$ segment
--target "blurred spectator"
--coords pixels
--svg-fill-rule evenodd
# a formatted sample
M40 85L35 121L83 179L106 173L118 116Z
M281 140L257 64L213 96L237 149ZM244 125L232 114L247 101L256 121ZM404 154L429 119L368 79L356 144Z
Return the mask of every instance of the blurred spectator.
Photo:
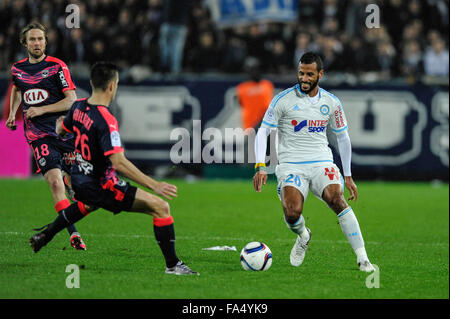
M366 51L360 38L356 37L352 37L350 41L346 44L343 51L342 60L344 64L342 70L349 73L353 73L358 75L364 71L366 66Z
M322 0L320 6L319 5L320 11L320 15L319 20L319 25L323 25L329 18L335 20L338 25L343 25L345 21L345 17L346 7L348 1L328 0Z
M300 23L305 24L314 24L318 23L319 20L320 22L320 2L316 0L299 0L299 12L298 19Z
M323 60L324 66L324 70L327 72L338 71L343 69L342 64L341 65L342 60L341 56L343 49L342 44L335 37L329 36L320 36L318 40L320 47L319 52Z
M83 30L80 28L73 28L71 34L70 41L68 42L64 56L68 64L69 63L81 63L85 61L84 56L85 58L85 47L83 41Z
M404 0L389 0L387 1L383 1L380 7L381 17L383 24L387 26L389 33L393 39L393 43L400 43L402 39L403 28L408 22L408 16Z
M235 35L233 35L228 38L227 45L224 50L223 65L223 71L228 72L234 73L238 73L242 71L244 61L247 55L247 47L245 41Z
M296 43L294 55L293 64L296 68L297 66L299 61L302 55L307 52L312 50L311 45L311 35L305 32L301 32L297 35L296 39Z
M179 72L183 70L201 72L208 70L230 73L243 73L245 57L256 56L265 67L264 72L273 72L277 74L292 73L302 53L309 50L320 53L324 58L328 71L356 73L362 75L366 72L379 71L386 76L420 74L424 69L424 53L427 46L427 65L433 65L445 57L446 45L435 39L448 39L449 0L298 0L298 21L285 23L260 22L220 29L215 23L206 0L94 0L90 1L74 0L0 0L0 69L9 72L7 64L26 57L26 52L17 39L21 28L34 19L45 23L49 30L49 37L53 40L48 47L48 54L66 57L67 62L88 64L98 59L114 61L123 68L144 64L156 71ZM68 29L65 25L67 3L77 4L80 9L81 29ZM377 4L380 8L382 26L369 30L364 24L368 14L365 10L368 4Z
M96 39L86 47L88 48L87 60L90 65L93 65L95 62L105 60L110 60L110 57L108 53L108 49L102 39Z
M446 38L448 37L449 19L449 0L426 0L427 6L426 18L424 22L427 24L428 29L438 29L446 31L444 37Z
M402 56L401 69L400 71L402 76L411 76L416 77L423 72L423 54L421 50L420 46L418 42L414 40L410 40L404 44L402 52Z
M261 78L261 66L259 60L253 57L246 58L246 60L244 69L249 77L249 80L241 83L236 87L238 100L241 106L242 122L242 127L244 130L248 128L256 128L260 123L273 97L274 91L273 83L268 80Z
M424 57L424 69L426 74L428 75L449 76L449 53L448 48L445 47L445 43L442 39L438 38L433 41L430 46L426 51Z
M190 55L188 58L190 63L189 64L192 68L194 72L217 71L218 69L220 58L219 51L217 50L214 38L211 32L207 32L205 31L199 35L199 46L190 51Z
M292 70L291 58L286 49L284 42L280 40L276 40L271 42L269 46L267 59L263 63L269 68L265 71L268 73L283 74L291 70Z
M394 47L389 40L385 39L386 40L380 40L377 44L377 54L378 58L379 70L381 73L382 78L388 78L391 76L391 72L395 59L396 55L396 51Z
M173 0L164 0L163 21L160 30L159 40L161 64L162 71L165 72L180 73L182 69L183 53L186 35L187 33L187 26L190 14L191 4L190 0L179 1Z

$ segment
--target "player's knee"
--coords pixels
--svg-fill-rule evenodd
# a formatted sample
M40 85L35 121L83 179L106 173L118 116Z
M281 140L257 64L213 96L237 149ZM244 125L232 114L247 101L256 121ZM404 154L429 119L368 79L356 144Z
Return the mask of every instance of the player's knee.
M297 222L301 215L302 211L302 206L300 203L292 202L288 202L284 205L283 209L284 207L285 218L287 222L292 224L293 223Z
M170 216L170 207L169 203L161 199L159 199L156 204L153 208L153 213L154 217L159 218L166 218Z
M58 178L52 177L51 176L48 180L48 183L52 193L64 192L65 190L63 182Z
M333 194L335 195L331 196L327 203L335 212L339 212L346 208L348 206L342 194Z

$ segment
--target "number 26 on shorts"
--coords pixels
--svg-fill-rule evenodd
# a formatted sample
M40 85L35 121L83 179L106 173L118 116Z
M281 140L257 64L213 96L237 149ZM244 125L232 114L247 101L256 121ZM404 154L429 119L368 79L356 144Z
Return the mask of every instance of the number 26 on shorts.
M289 174L285 181L287 183L295 183L295 185L299 186L301 185L301 181L299 176L293 174Z

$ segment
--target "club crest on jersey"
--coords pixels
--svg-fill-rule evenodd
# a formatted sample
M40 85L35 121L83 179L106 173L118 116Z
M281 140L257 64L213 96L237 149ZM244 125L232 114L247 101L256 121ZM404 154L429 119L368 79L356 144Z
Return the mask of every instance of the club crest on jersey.
M46 164L46 159L43 157L39 159L39 162L40 166L45 166Z
M29 105L33 105L41 103L47 100L49 96L49 95L48 91L42 89L36 88L34 89L30 89L24 92L23 96L24 102L28 104Z
M42 75L44 78L48 76L49 74L49 73L48 69L46 69L42 71Z
M322 115L328 115L330 110L330 108L326 105L321 105L320 107L320 111Z
M295 120L292 120L291 123L294 127L294 132L298 132L299 131L304 127L308 127L308 132L315 133L319 133L324 131L327 125L327 120L304 120L299 123Z

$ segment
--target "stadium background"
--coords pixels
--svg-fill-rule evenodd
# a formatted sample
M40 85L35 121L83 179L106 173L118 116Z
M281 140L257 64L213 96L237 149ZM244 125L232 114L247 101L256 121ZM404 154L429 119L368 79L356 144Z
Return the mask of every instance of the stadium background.
M278 92L296 83L295 69L299 58L307 49L319 52L324 58L326 74L320 85L341 98L349 121L353 150L353 174L361 179L393 179L448 180L448 1L436 0L344 1L331 0L315 1L193 1L130 0L123 2L112 0L82 1L47 0L36 2L24 0L4 1L0 3L0 95L5 118L8 107L9 70L12 62L26 57L26 50L19 44L18 35L24 25L35 18L49 28L47 53L62 59L68 64L81 97L89 95L89 65L98 60L111 60L121 67L120 91L113 108L120 122L122 138L128 155L140 168L159 177L177 177L189 175L209 177L248 177L252 175L251 165L206 165L189 163L172 166L169 153L176 140L170 140L170 132L177 127L184 127L192 132L194 120L201 120L202 130L212 126L220 129L240 127L240 111L236 96L236 85L248 79L245 70L249 58L258 58L264 78L271 80ZM163 26L168 23L185 26L185 43L180 67L163 64L160 51ZM377 4L380 10L380 27L366 28L367 8L369 4ZM68 4L75 4L79 7L80 28L67 28ZM28 176L31 171L7 171L4 167L1 176ZM2 139L10 140L11 134L2 127ZM9 161L16 167L22 155ZM2 152L9 152L4 144ZM168 49L174 51L176 44Z

